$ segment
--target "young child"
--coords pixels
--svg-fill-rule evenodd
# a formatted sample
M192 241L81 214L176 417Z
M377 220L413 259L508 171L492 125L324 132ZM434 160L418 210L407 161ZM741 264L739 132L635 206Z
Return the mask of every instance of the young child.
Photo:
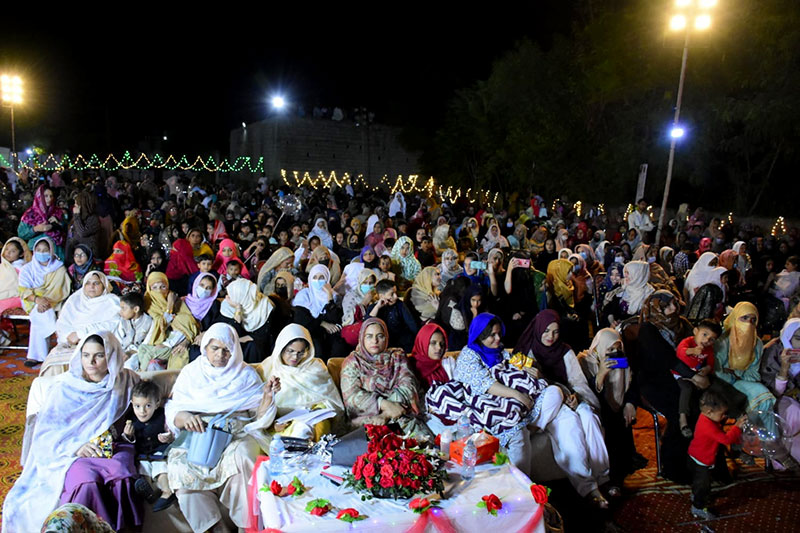
M710 471L714 466L720 445L731 445L739 442L742 434L741 428L746 420L746 415L742 415L737 421L727 432L723 432L723 423L727 418L727 411L728 407L723 397L712 391L705 391L700 399L700 407L701 413L695 428L694 437L689 446L689 467L693 470L692 501L691 511L693 515L706 520L716 518L716 513L708 507L710 498L711 482Z
M123 432L123 438L129 442L134 444L139 462L139 473L155 480L158 490L154 490L145 477L137 479L135 486L137 493L144 497L149 503L153 503L153 511L158 512L171 506L177 499L169 487L167 474L166 451L170 443L174 441L174 434L167 428L159 385L149 380L141 380L132 388L131 399L135 420L127 419Z
M386 324L388 329L391 346L402 348L407 354L412 351L418 327L414 318L403 302L399 300L395 283L384 278L376 284L376 292L379 300L369 308L369 316L381 318Z
M223 292L228 285L233 281L240 278L242 270L243 264L239 259L234 257L228 260L226 267L226 272L220 276L220 283L222 288L221 292L221 296L224 296Z
M119 321L114 333L120 343L127 358L124 366L134 371L139 369L138 348L148 337L153 325L153 319L144 311L145 307L143 296L136 291L123 295L120 299Z
M693 329L693 335L682 340L678 345L676 354L678 358L696 373L707 377L712 375L714 366L714 343L721 334L721 326L712 320L704 319ZM692 438L692 431L688 424L691 396L695 386L690 379L682 378L678 373L673 371L676 380L680 389L679 404L679 420L681 431L684 437Z
M198 267L198 271L191 274L188 281L188 287L192 288L195 278L204 273L211 273L216 279L218 276L217 272L212 269L214 257L208 254L202 254L196 257L196 262Z
M436 256L434 251L431 237L424 235L420 241L420 247L417 251L416 256L422 267L432 266L436 264Z

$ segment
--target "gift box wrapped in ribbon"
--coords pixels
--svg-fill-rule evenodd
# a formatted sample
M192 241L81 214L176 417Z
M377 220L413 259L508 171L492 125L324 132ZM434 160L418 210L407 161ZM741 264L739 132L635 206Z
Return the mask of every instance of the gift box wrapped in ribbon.
M468 439L473 439L475 445L477 450L477 459L476 464L479 464L491 461L496 453L499 451L499 440L488 433L482 432L452 442L450 446L450 459L459 465L462 464L462 458L464 447Z

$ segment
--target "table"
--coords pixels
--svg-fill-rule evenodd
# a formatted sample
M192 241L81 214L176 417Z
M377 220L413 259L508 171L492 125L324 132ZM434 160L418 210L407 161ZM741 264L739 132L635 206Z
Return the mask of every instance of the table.
M374 499L362 501L360 494L345 486L337 486L319 474L324 471L341 477L348 469L336 466L327 467L315 458L312 464L302 471L276 477L278 482L286 486L295 474L309 490L300 497L287 496L278 497L269 492L257 492L251 489L250 494L258 500L259 527L247 530L255 532L299 532L378 531L382 533L431 532L439 531L433 522L443 521L451 526L447 531L483 532L498 531L505 533L544 533L543 507L534 501L530 491L531 480L510 463L500 466L486 464L477 466L475 478L467 484L460 479L458 464L447 463L449 478L445 493L448 498L440 502L440 510L431 510L427 516L414 513L408 507L408 500ZM309 501L319 498L326 499L337 508L321 517L314 516L304 510ZM493 493L501 499L503 506L495 517L475 506L484 496ZM255 489L270 484L267 460L261 460L254 472ZM353 508L368 519L349 523L336 519L338 509Z

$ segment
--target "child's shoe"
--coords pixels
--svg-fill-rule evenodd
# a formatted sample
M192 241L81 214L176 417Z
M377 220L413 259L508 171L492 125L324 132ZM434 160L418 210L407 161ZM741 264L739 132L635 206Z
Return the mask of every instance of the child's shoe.
M153 506L153 511L158 512L166 509L173 505L177 500L176 494L172 493L167 499L162 497L157 500Z
M712 520L718 518L718 515L714 511L707 507L705 508L698 508L692 505L691 510L692 515L699 518L703 520Z
M151 504L154 504L160 497L162 492L159 488L154 489L146 479L141 477L135 481L134 488L136 493L146 501Z

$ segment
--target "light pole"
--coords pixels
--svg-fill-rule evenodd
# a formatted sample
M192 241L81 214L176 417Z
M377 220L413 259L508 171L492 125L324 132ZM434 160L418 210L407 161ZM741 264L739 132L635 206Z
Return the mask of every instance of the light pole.
M677 13L670 19L670 30L675 31L685 31L684 44L675 111L670 135L671 139L666 180L655 240L656 245L659 245L665 219L674 163L675 150L677 142L684 134L684 129L680 127L679 122L688 55L691 31L692 29L689 24L689 18L693 18L693 28L699 32L710 28L711 22L709 10L716 5L717 0L676 0L676 7L682 11Z
M20 105L23 101L23 83L21 78L15 75L13 76L3 74L0 78L0 90L3 106L10 106L11 124L12 156L12 162L15 172L18 167L18 158L16 154L15 122L14 109L15 105Z
M278 139L278 124L280 115L283 114L286 109L288 104L285 98L280 93L272 96L270 100L271 106L274 111L273 122L273 164L276 175L279 175L281 168L280 159L278 155L279 146Z

